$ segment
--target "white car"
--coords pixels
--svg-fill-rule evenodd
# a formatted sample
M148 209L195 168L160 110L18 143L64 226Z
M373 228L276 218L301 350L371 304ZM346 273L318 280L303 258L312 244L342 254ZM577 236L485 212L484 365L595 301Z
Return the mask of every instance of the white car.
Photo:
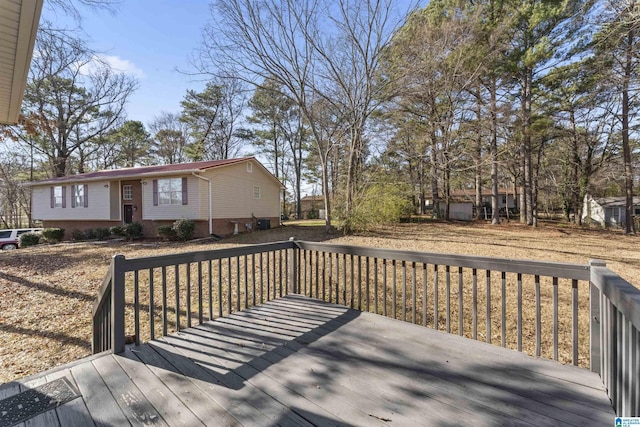
M19 238L20 235L31 232L38 233L42 231L42 228L26 228L22 229L0 229L0 250L12 250L18 248Z

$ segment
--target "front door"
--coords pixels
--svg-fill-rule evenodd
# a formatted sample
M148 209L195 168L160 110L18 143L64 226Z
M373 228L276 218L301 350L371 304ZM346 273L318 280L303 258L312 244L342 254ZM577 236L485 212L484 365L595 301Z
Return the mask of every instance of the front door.
M124 204L123 207L124 211L123 216L125 225L126 224L131 224L133 221L133 205L129 204Z

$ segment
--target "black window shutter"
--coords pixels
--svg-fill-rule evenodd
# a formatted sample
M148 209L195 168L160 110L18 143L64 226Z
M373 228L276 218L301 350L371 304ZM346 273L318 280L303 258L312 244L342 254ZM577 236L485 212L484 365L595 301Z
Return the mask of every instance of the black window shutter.
M155 178L152 182L153 192L153 204L154 206L158 206L158 182Z
M182 179L182 203L183 205L187 205L188 203L187 184L187 179L188 178L184 177Z

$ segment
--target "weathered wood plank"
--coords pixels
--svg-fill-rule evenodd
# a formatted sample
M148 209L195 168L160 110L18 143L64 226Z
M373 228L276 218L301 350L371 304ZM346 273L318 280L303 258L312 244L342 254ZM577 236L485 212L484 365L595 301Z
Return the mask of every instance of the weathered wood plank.
M160 416L158 412L132 382L113 357L104 357L95 360L92 362L94 366L115 398L122 411L132 425L161 425L166 426L167 424Z
M243 378L231 371L225 370L214 360L200 350L194 350L183 340L175 336L169 336L160 341L155 341L150 344L158 353L168 360L184 374L189 376L204 391L214 400L223 407L245 426L260 426L265 425L265 420L272 420L285 425L294 425L306 426L310 424L295 414L287 407L258 388L244 382ZM286 421L292 417L294 421Z
M57 408L56 411L61 426L66 427L90 427L95 425L89 412L82 398L77 398Z
M72 367L71 372L82 395L88 410L97 426L110 425L124 425L128 424L127 419L105 383L91 362Z
M113 356L117 362L149 402L156 409L167 424L174 426L191 426L204 425L179 399L165 384L152 373L148 367L133 355L130 348L126 348L123 354Z
M52 410L47 411L27 420L21 423L16 426L35 427L56 427L61 426L55 409L50 409Z
M196 385L188 376L180 374L170 362L162 357L149 345L143 345L132 350L136 357L146 364L149 369L176 395L184 402L194 414L208 426L238 426L242 424L237 420L222 407L213 400Z

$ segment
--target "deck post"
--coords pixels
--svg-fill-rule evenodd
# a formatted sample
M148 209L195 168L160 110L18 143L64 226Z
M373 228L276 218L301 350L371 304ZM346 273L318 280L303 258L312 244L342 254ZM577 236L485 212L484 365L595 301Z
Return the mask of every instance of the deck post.
M600 290L594 282L594 278L593 267L606 267L606 263L602 260L589 260L590 274L590 370L601 375L601 323Z
M111 296L112 300L111 309L111 319L112 323L111 334L111 351L115 354L124 352L125 346L125 259L124 255L115 255L112 259L111 267L112 279L112 291Z
M298 276L297 267L297 256L296 256L298 248L296 242L296 238L292 236L289 240L291 243L291 247L289 251L289 286L288 293L293 294L298 292L297 280Z

